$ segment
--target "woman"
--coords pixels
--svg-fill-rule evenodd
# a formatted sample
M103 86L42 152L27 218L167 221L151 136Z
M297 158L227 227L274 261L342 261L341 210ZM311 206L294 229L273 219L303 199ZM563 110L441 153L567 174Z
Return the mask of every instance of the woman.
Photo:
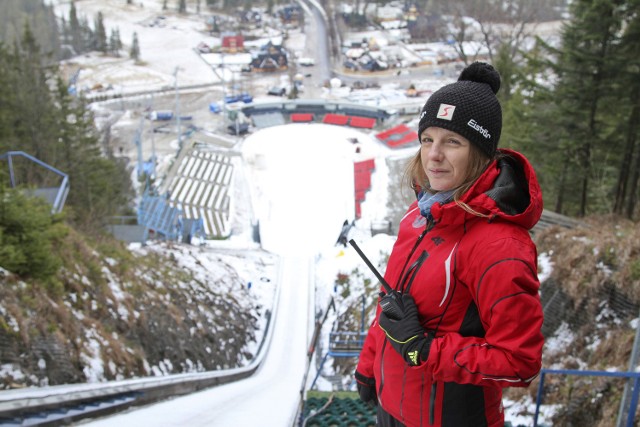
M443 87L429 98L422 110L419 123L420 150L409 164L407 178L417 197L401 221L397 240L389 259L384 279L399 293L400 313L382 311L379 305L361 352L355 375L361 399L378 404L378 426L503 426L502 387L527 387L540 371L543 342L541 331L543 315L538 293L537 252L528 232L539 220L542 210L541 192L532 167L525 157L514 151L497 149L502 123L501 108L496 96L500 86L500 75L490 64L475 63L463 70L457 82Z

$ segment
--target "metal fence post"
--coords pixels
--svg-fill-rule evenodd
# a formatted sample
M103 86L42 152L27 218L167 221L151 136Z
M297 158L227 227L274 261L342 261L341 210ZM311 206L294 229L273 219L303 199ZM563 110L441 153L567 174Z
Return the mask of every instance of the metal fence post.
M629 399L630 387L632 380L630 377L625 384L625 386L618 413L617 422L616 427L622 427L624 424L625 414L629 407ZM640 341L640 311L638 317L638 323L636 326L636 332L634 340L634 343L628 367L629 372L635 372L637 364ZM634 386L634 391L636 391L636 386ZM637 379L636 384L637 386Z
M537 393L536 403L536 407L533 424L533 427L537 427L538 418L540 406L542 401L544 384L545 374L544 372L541 372L540 376L540 380Z
M640 382L640 378L635 375L632 396L630 404L628 408L628 413L626 427L634 427L634 422L636 410L638 403L638 396L640 391L638 387Z

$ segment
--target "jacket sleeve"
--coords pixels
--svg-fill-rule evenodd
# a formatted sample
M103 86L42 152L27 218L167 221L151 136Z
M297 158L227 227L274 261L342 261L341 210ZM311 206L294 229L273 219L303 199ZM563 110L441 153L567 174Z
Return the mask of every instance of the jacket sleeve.
M463 267L459 279L467 287L478 310L478 314L485 332L485 337L464 337L457 333L448 333L433 340L426 368L432 371L435 380L497 387L526 386L537 376L541 368L542 354L544 339L541 332L543 313L538 291L540 282L537 277L536 252L534 244L515 238L504 238L493 242L484 242L481 247L461 259L469 261L469 267Z
M376 346L375 341L375 331L377 327L377 314L376 317L371 324L363 345L359 358L356 371L367 377L374 377L374 369L373 367L374 363Z

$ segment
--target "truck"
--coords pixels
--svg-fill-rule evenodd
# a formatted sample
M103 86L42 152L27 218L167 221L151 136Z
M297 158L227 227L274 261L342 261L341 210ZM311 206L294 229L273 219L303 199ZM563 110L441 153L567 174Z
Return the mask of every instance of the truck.
M166 111L152 111L149 116L150 119L156 121L167 121L172 119L173 117L173 112L169 110L164 110Z

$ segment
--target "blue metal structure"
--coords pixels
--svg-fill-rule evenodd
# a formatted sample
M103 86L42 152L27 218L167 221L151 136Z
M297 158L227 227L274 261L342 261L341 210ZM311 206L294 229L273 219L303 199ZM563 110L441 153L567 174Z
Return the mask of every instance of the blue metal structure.
M359 356L366 337L366 332L349 332L343 331L341 332L331 332L329 336L329 349L323 357L314 379L310 387L312 390L322 371L323 367L328 357L339 358L350 358Z
M538 419L540 406L543 399L544 389L544 381L547 374L586 376L595 376L612 377L633 379L632 396L627 413L628 413L627 419L625 427L633 427L640 394L640 372L619 372L601 371L579 370L549 369L542 369L540 373L540 379L537 396L536 408L533 427L538 427Z
M138 210L138 223L146 228L144 239L146 241L148 236L148 232L152 231L160 237L167 240L176 240L180 234L180 219L183 213L180 209L171 206L167 198L157 195L150 194L148 188L142 196Z
M322 371L323 367L328 357L343 358L359 357L362 348L367 334L365 330L365 308L366 300L364 294L362 297L361 324L360 332L340 331L329 332L329 349L323 357L314 379L310 387L312 390Z
M202 218L192 219L185 218L182 210L177 206L172 206L167 196L153 194L149 187L148 187L142 196L138 210L138 224L145 227L143 242L147 240L149 232L153 232L156 237L165 240L181 240L189 243L192 237L197 237L204 238L205 232Z
M78 68L74 73L69 80L68 87L68 93L74 96L77 96L77 82L81 68Z
M140 178L145 171L144 164L142 156L142 134L144 122L144 117L141 117L138 127L135 134L134 143L136 144L138 160L137 175Z
M22 151L10 151L0 156L0 160L7 160L9 172L10 185L13 189L18 186L14 162L14 157L23 157L32 162L61 177L61 182L59 186L49 188L45 187L37 188L31 194L42 197L52 204L51 214L62 212L69 190L69 180L68 175L54 167L45 163L38 159Z

